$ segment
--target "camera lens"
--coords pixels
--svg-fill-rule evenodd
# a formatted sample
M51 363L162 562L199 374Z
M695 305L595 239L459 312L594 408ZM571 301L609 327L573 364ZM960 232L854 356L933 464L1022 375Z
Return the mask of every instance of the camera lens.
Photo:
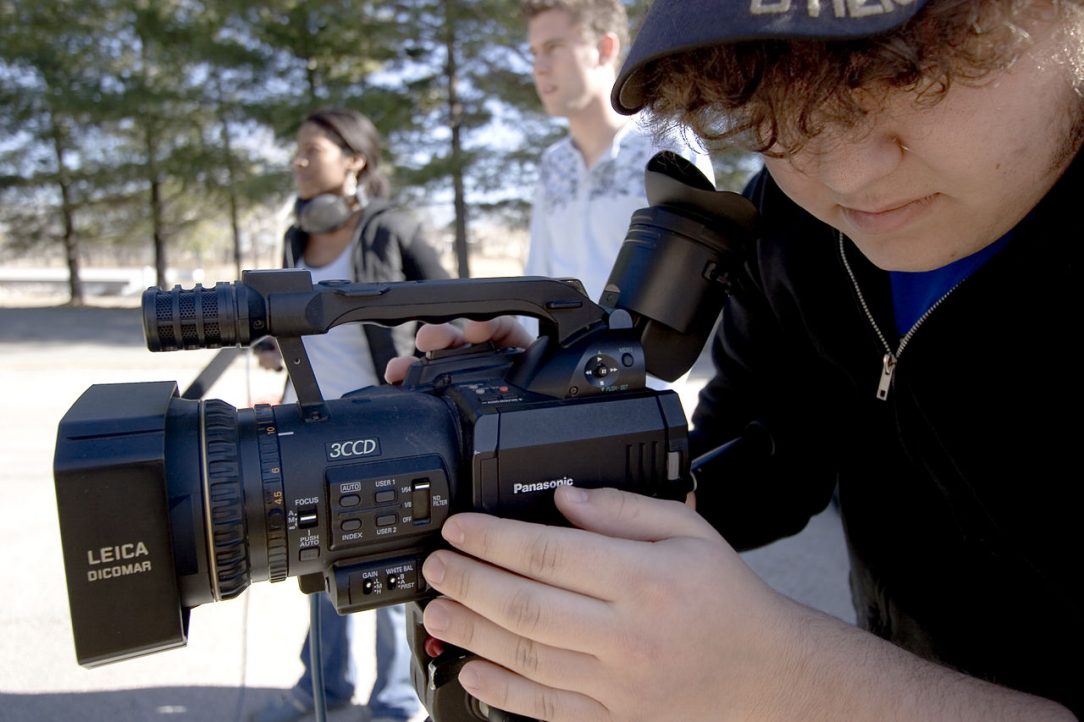
M177 398L171 403L167 479L170 501L170 522L182 600L186 606L234 598L255 580L281 581L287 577L286 531L287 520L283 502L283 477L273 409L265 405L238 411L226 402L214 399L196 403ZM198 459L198 463L186 464L186 459ZM198 430L198 438L192 438L192 429Z

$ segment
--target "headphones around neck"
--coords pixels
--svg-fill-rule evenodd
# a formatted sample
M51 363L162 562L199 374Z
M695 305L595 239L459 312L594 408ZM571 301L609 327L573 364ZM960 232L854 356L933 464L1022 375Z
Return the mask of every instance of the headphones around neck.
M308 199L298 199L295 204L295 214L298 227L307 234L327 233L343 227L352 215L354 210L346 197L331 193L323 193Z

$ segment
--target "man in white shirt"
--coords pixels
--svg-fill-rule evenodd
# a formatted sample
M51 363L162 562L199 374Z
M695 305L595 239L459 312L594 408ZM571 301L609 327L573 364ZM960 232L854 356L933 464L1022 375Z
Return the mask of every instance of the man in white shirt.
M628 38L628 19L621 0L523 0L521 7L527 22L536 91L549 115L568 119L569 135L548 148L542 156L539 181L534 197L526 275L579 278L592 300L598 300L625 236L632 212L647 205L643 182L645 165L658 150L673 150L693 161L710 179L714 179L708 155L695 152L678 139L656 139L629 117L618 114L608 101Z

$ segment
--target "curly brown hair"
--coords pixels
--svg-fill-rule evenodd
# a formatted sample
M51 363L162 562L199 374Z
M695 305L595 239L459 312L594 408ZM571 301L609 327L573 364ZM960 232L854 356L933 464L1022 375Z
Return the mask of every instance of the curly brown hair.
M886 35L847 41L764 41L715 46L666 57L645 66L646 101L660 133L682 125L698 135L705 146L740 145L754 151L776 155L795 153L827 127L850 128L857 126L894 91L913 92L918 103L935 104L955 82L979 84L992 73L1011 66L1027 42L1026 20L1036 7L1034 0L931 0L908 24ZM1080 23L1082 0L1053 0L1063 22ZM1080 76L1080 59L1073 60L1074 71Z

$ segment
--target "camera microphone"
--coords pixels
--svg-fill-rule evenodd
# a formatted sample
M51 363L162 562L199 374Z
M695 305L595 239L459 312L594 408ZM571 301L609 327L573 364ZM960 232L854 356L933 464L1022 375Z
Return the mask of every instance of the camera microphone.
M170 292L151 287L144 292L142 302L145 335L148 348L153 351L183 350L245 345L251 342L247 303L239 303L239 297L245 296L243 286L240 295L233 284L220 282L210 289L198 284L193 289L182 289L178 284Z

